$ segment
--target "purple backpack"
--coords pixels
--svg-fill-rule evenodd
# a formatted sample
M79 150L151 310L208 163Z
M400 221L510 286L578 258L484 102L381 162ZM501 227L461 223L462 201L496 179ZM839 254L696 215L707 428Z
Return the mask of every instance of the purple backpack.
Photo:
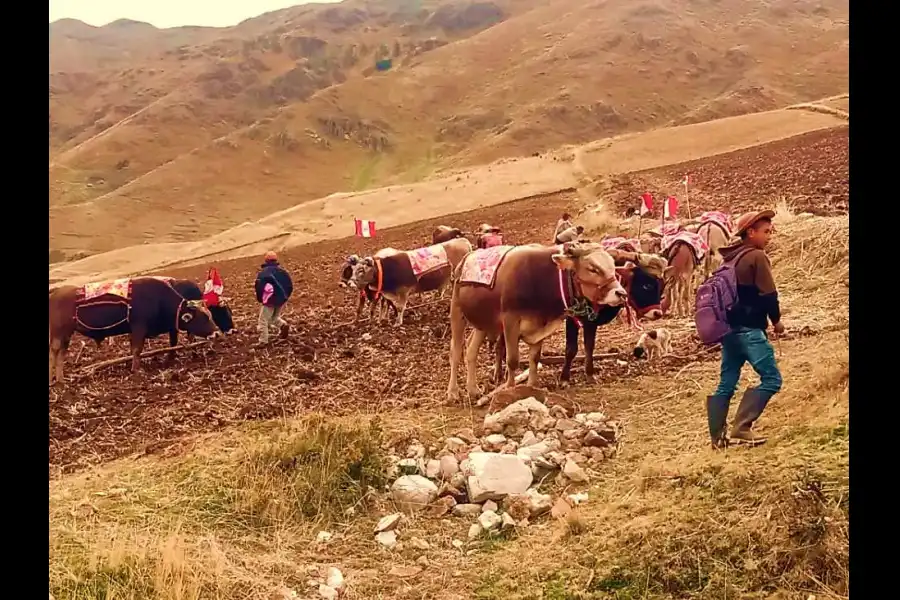
M695 302L695 323L698 336L703 344L712 345L719 343L732 329L726 317L738 301L737 279L735 269L739 261L750 249L740 251L733 261L728 261L715 270L708 279L698 287Z

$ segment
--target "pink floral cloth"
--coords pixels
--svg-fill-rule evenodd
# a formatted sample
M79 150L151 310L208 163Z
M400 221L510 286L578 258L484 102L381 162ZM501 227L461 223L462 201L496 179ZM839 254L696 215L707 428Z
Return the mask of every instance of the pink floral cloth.
M697 260L701 261L709 249L708 245L699 234L692 232L683 230L678 232L673 235L668 235L663 237L661 247L661 254L666 255L670 249L678 242L682 242L687 244L693 249Z
M616 249L623 249L636 252L640 252L641 248L640 241L636 238L627 238L620 236L603 239L599 242L602 247L607 250Z
M118 296L127 300L131 297L131 278L123 278L110 281L95 283L88 283L83 286L84 301L108 294Z
M515 247L511 245L502 245L476 250L468 254L464 260L459 282L480 284L492 288L495 282L497 272L506 254Z
M449 260L444 246L440 244L430 246L407 252L413 272L418 279L428 273L449 264Z
M724 228L725 231L730 238L734 229L734 225L730 215L720 211L708 211L701 214L699 221L700 225L710 222L715 223Z

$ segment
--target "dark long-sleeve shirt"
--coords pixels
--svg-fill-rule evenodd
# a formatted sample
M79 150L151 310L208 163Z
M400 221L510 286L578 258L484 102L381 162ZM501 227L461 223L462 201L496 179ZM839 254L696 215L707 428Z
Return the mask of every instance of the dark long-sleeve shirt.
M770 320L772 324L779 323L781 316L780 305L769 259L765 252L759 249L753 249L746 252L738 258L735 269L738 291L738 302L727 317L731 325L766 330ZM745 246L741 245L735 245L719 249L720 253L726 261L733 260Z

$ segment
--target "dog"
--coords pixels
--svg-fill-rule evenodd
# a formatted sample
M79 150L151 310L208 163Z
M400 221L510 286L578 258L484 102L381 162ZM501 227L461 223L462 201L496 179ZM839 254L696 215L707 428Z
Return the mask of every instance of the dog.
M634 349L633 353L636 358L640 358L646 355L647 359L652 359L657 356L664 356L672 352L671 341L671 334L667 328L659 328L644 332L640 337Z

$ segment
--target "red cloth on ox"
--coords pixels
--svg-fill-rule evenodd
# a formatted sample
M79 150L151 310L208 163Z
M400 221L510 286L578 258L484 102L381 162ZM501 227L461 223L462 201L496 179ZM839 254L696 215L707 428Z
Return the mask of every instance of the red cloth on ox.
M213 267L209 270L207 280L204 287L203 299L207 306L218 306L220 302L220 297L224 290L223 283L217 269Z

